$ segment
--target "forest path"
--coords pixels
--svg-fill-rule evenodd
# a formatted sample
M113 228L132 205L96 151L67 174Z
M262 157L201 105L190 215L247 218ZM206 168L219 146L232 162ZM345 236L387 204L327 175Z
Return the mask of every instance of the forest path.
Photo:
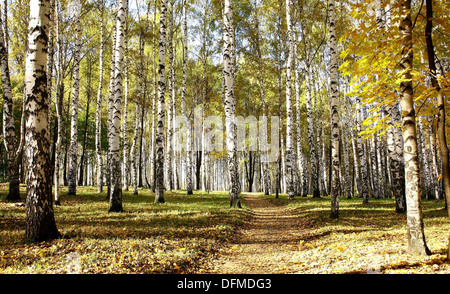
M295 211L287 208L283 205L278 205L268 200L261 197L257 194L243 194L243 197L252 212L250 220L243 225L233 239L229 247L219 256L210 272L220 274L273 274L277 273L281 274L286 273L298 272L301 265L297 260L293 258L299 249L299 243L308 233L311 223L306 219L301 218Z

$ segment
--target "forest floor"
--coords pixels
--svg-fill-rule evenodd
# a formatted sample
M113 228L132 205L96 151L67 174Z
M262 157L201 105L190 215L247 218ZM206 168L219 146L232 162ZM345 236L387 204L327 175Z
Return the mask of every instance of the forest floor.
M330 197L297 197L291 202L284 193L278 198L260 193L242 193L242 209L228 208L228 192L210 192L194 191L194 195L186 195L185 191L165 192L166 204L154 204L154 193L147 189L139 189L139 195L133 195L132 191L124 191L123 198L125 212L119 213L109 213L106 192L98 193L96 187L77 187L77 196L67 196L67 187L62 187L62 205L54 207L56 224L62 235L60 239L31 244L24 239L25 225L25 186L21 185L21 200L13 202L5 201L8 184L0 184L0 274L25 273L78 273L89 274L130 273L153 274L214 274L231 273L235 274L348 273L362 274L371 273L450 273L450 263L445 260L450 229L450 222L444 207L444 200L423 200L422 205L426 242L433 255L423 257L407 254L406 215L395 213L394 199L370 199L370 203L363 205L361 198L340 198L340 219L330 219Z
M286 199L276 199L272 196L263 196L259 194L243 194L244 200L251 210L251 216L240 228L226 248L222 249L220 255L206 271L210 273L223 274L293 274L297 273L318 274L330 273L347 274L373 274L382 273L407 274L411 273L426 274L450 274L450 264L446 259L446 250L448 243L449 222L445 215L445 211L437 206L428 206L437 202L428 202L424 211L425 230L428 246L433 254L429 256L414 256L407 253L406 226L406 215L393 212L391 204L375 201L364 208L358 199L351 200L341 199L341 217L337 220L328 219L329 208L323 206L327 201L325 197L317 199L303 198L291 202ZM319 209L318 203L322 204Z

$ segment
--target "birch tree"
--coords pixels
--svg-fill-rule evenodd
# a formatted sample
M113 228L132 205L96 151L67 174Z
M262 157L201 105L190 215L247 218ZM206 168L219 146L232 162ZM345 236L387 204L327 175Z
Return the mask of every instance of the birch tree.
M25 133L26 177L27 181L26 216L26 238L31 241L41 241L56 238L60 236L55 222L53 206L50 157L49 118L49 97L47 93L47 81L46 74L48 38L49 30L50 0L30 0L30 10L28 30L28 47L26 60L25 81Z
M445 107L445 98L442 92L442 90L437 78L437 70L435 60L435 54L432 36L433 22L433 8L432 1L426 0L426 11L427 21L425 31L428 61L430 72L431 85L435 88L437 100L438 114L437 130L440 153L442 158L442 169L443 183L446 199L448 216L450 216L450 173L449 154L449 150L446 138L445 125L446 116ZM449 253L450 251L450 245L449 247Z
M121 163L119 154L120 150L120 125L122 105L123 85L123 50L125 30L126 14L128 2L127 0L118 0L118 10L116 20L116 41L114 53L115 64L114 77L114 97L110 106L111 122L109 131L109 135L110 183L109 201L110 205L109 212L119 212L123 211L122 202Z
M79 80L81 45L81 23L80 19L81 11L81 0L74 0L73 5L75 24L75 31L76 37L73 61L73 84L72 93L71 116L70 146L69 155L69 163L68 186L68 195L76 195L77 175L78 161L77 163L78 153L78 129L79 87Z
M165 108L165 92L166 88L165 77L165 61L166 39L166 26L167 4L167 0L161 0L160 7L159 55L158 78L158 96L157 115L156 138L155 178L156 182L155 195L155 203L165 203L164 194L164 130Z
M124 54L124 62L123 66L124 70L124 99L122 131L123 147L123 188L125 191L129 191L130 175L130 153L128 135L128 108L129 102L128 104L129 90L128 92L129 84L129 71L128 32L128 18L127 16L125 21ZM128 15L128 9L124 12ZM139 72L142 74L142 71ZM138 17L139 19L139 12Z
M55 205L60 205L60 191L59 187L60 183L60 171L61 157L62 135L62 118L61 111L64 92L63 74L63 70L62 41L60 30L59 3L58 1L55 1L55 10L56 36L56 41L58 56L58 65L56 85L57 89L55 97L55 106L57 129L57 137L55 145L54 187L54 195Z
M101 143L101 123L102 103L103 97L102 93L103 87L103 71L104 73L103 64L103 57L105 44L104 37L104 0L100 0L100 40L99 63L99 83L98 87L96 104L95 131L95 146L97 161L97 190L100 194L103 190L103 172L102 174L103 165Z
M189 122L189 118L186 111L186 93L187 71L188 47L188 39L187 16L187 0L183 0L183 69L181 101L181 111L186 123L187 123L186 128L186 172L185 170L186 178L186 188L188 196L193 194L192 171L192 163L191 140L191 127Z
M234 74L235 70L234 49L235 51L234 42L233 13L232 0L224 0L223 19L223 95L223 101L225 112L226 134L226 142L228 157L229 189L230 207L241 208L240 199L240 190L241 190L238 171L237 150L237 136L236 113L236 102L234 94Z
M339 174L340 164L339 125L339 115L338 111L339 103L337 83L337 48L336 43L335 12L335 0L329 0L329 10L330 52L331 57L330 72L331 108L331 183L331 218L339 218L339 204L340 182Z
M266 117L266 100L265 96L264 75L263 63L261 49L260 26L259 15L262 8L262 3L257 3L260 1L255 1L255 11L254 16L256 36L255 37L256 48L256 52L258 60L258 81L260 90L262 109L262 115ZM270 180L269 177L269 164L265 161L261 163L262 174L263 186L263 190L265 195L269 195ZM267 142L267 137L265 132L262 139L263 134L259 134L260 138L264 142ZM264 151L264 156L267 156L267 151ZM294 41L294 46L296 44Z
M297 41L294 37L294 59L295 81L295 86L296 108L296 125L297 153L297 167L299 175L301 194L304 197L306 197L308 192L308 188L307 184L305 166L305 162L303 154L303 144L302 142L303 138L301 132L301 122L302 114L301 116L300 87L300 78L299 73L300 69L299 64L297 48Z
M167 157L166 155L167 163L167 174L168 186L169 190L173 190L174 185L173 178L173 167L172 169L173 160L172 159L174 154L173 145L173 131L174 109L175 100L174 93L174 48L173 44L174 28L174 13L175 5L174 7L175 0L170 0L169 21L169 37L168 39L169 55L168 88L168 105L167 110L168 114L167 135Z
M294 156L294 121L292 107L291 82L293 58L294 51L292 23L291 18L291 12L292 0L286 0L286 20L287 24L288 44L288 55L286 77L286 146L286 170L285 168L286 176L286 186L289 200L293 200L295 193L294 178L294 163L295 165Z
M412 63L413 59L412 42L411 0L405 0L400 3L400 19L399 28L402 50L401 54L400 67L402 71L402 78L399 91L402 121L404 150L405 174L405 192L407 208L407 222L408 252L413 254L428 255L431 253L427 246L425 239L421 207L421 201L419 177L419 171L418 150L416 126L416 117L414 107L412 77Z
M356 99L356 104L357 110L356 114L357 144L357 149L358 157L360 161L360 169L361 175L360 179L361 195L359 196L363 198L363 204L369 203L369 199L368 176L368 170L367 161L363 145L363 141L361 135L361 127L363 119L362 110L361 100L358 96Z
M7 37L7 25L3 26L3 22L0 15L0 60L3 100L3 134L5 150L6 150L8 174L9 180L9 192L7 196L7 200L16 200L20 198L19 187L20 182L19 179L19 161L21 152L16 135L15 122L13 112L13 104L11 84L8 58ZM5 26L5 33L2 31ZM24 146L21 143L20 146Z

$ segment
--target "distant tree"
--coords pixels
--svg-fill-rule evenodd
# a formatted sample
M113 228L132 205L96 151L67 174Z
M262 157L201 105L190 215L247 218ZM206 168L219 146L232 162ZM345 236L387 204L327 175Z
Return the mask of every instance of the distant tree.
M103 66L103 58L105 49L104 24L104 0L100 0L100 42L99 65L99 82L97 96L96 104L95 131L95 147L97 158L97 189L100 194L103 190L103 174L102 170L103 166L102 154L101 143L101 122L102 104L103 96L102 92L103 88L103 75L104 71Z
M0 13L0 60L3 100L3 131L4 145L6 150L8 174L9 178L9 192L7 198L9 200L16 200L20 198L19 183L20 185L19 176L19 163L21 156L23 144L19 144L16 135L16 130L13 109L13 101L9 65L8 60L7 33L7 24L4 25ZM3 32L3 28L5 28L5 33Z
M81 55L81 35L82 37L80 16L81 14L81 0L76 0L72 3L73 5L75 23L76 37L73 61L73 84L72 93L71 116L70 146L69 157L68 195L76 195L78 160L78 120L79 98L80 80L79 76Z

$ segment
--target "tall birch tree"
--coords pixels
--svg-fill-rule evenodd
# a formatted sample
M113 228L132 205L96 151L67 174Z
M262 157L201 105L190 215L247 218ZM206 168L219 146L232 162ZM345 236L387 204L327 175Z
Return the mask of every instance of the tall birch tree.
M401 54L400 67L402 71L402 78L399 91L401 111L403 135L405 171L405 192L407 207L407 222L408 252L413 254L428 255L431 253L427 246L425 239L421 207L421 199L419 177L419 167L416 122L416 116L414 108L412 74L412 64L413 60L412 39L411 0L405 0L400 3L400 19L399 28L402 50Z
M425 31L428 61L430 72L431 85L435 88L437 100L438 114L437 130L440 152L442 159L442 171L443 183L447 206L447 212L450 217L450 173L449 150L446 138L445 127L446 125L445 98L441 90L441 87L437 78L437 70L435 62L435 54L432 36L433 24L433 5L431 0L426 0L426 11L427 21Z
M115 63L114 78L114 97L112 103L111 102L112 109L110 109L111 121L109 132L109 141L110 177L109 212L119 212L123 211L122 202L122 188L121 163L119 154L120 150L120 126L122 105L123 85L123 50L125 31L126 14L128 2L127 0L117 0L118 8L116 20L116 38L114 54Z
M104 0L100 0L100 40L99 63L99 83L98 87L96 104L95 133L95 146L97 161L97 190L100 194L103 190L103 171L102 173L103 165L101 143L101 123L102 103L103 97L102 93L103 87L103 75L104 71L103 66L103 57L105 44L104 37Z
M167 161L167 174L168 186L169 190L173 190L174 185L173 178L173 157L174 153L173 146L173 132L174 110L174 103L175 99L174 94L174 48L173 44L174 30L174 13L175 5L174 7L175 0L170 0L169 21L169 34L168 39L169 55L168 88L168 105L167 110L168 114L167 135L167 147L166 151L167 155L166 157Z
M183 0L183 69L181 101L181 112L185 119L186 125L186 172L185 170L186 178L186 186L187 194L189 195L193 194L192 171L192 163L191 140L191 127L189 122L189 118L186 111L186 94L187 72L188 48L188 39L187 16L187 0Z
M241 208L240 199L240 190L241 190L238 171L237 146L236 104L234 92L234 81L235 63L234 52L235 48L234 43L233 13L232 0L224 0L223 19L223 95L223 101L225 112L226 134L226 142L228 157L229 189L230 207Z
M12 92L8 59L7 36L7 32L6 19L5 22L5 26L3 26L3 22L0 15L0 62L3 99L3 134L5 150L6 150L8 174L9 180L9 192L7 196L7 200L16 200L20 198L19 187L20 182L19 177L19 162L21 150L17 147L24 146L17 141L15 123L13 112L13 105ZM3 30L5 27L5 33Z
M292 107L292 97L291 92L292 89L291 84L293 57L294 51L292 22L291 19L291 14L292 0L286 0L286 16L288 40L288 55L286 75L286 145L286 154L285 152L286 160L285 172L286 174L286 186L289 200L293 200L295 195L294 174L294 166L295 162L294 157L294 121Z
M81 22L80 18L81 14L81 0L74 0L72 4L73 13L75 24L75 33L76 37L73 61L73 80L71 112L71 124L70 139L69 162L68 187L68 195L76 195L77 175L78 164L77 160L78 156L78 122L79 100L79 88L80 90L79 79L80 64L81 58Z
M26 238L31 241L41 241L61 236L55 224L53 205L51 175L49 125L49 96L47 92L47 80L46 75L48 38L49 30L50 0L30 0L30 10L28 30L28 47L26 60L25 81L25 122L26 128L25 143L27 191L26 204Z
M54 195L55 205L60 205L60 171L61 157L62 135L62 117L61 113L62 109L62 103L64 94L63 71L62 40L60 31L59 2L54 0L55 4L54 9L55 9L54 13L56 28L56 41L58 56L58 66L56 84L57 89L55 97L55 106L57 129L57 136L55 145L54 180Z
M158 96L157 115L156 138L155 178L156 182L155 195L155 203L165 203L164 194L164 130L165 108L165 93L166 89L165 74L166 28L167 2L166 0L161 0L160 7L160 19L159 42L159 55L158 78Z
M337 60L336 30L335 23L335 0L329 0L329 24L330 40L329 40L331 60L330 69L330 75L331 107L330 111L331 119L331 200L331 218L339 218L339 204L340 182L340 150L339 127L339 114L338 110L339 106L338 88L337 81L337 69L338 65Z

